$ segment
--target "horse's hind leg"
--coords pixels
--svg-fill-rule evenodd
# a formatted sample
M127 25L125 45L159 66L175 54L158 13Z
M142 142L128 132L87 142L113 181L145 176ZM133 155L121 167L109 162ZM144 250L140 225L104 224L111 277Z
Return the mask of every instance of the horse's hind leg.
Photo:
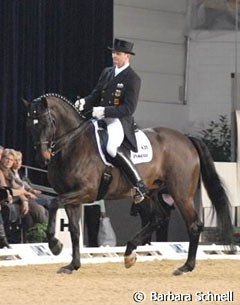
M62 250L63 245L62 244L55 236L55 232L56 218L57 211L59 207L57 197L56 199L54 198L51 202L50 206L49 207L49 217L47 231L47 236L49 248L54 255L59 255Z
M132 240L128 242L124 257L125 259L125 268L129 268L135 264L136 260L136 253L133 252L137 247L140 243L141 245L143 240L144 241L151 239L152 233L157 230L166 229L166 225L168 227L170 217L171 213L171 209L166 204L159 200L158 191L156 194L152 193L152 198L144 203L149 204L150 208L150 214L148 215L149 221L136 235Z
M80 231L79 222L81 214L81 205L65 205L65 209L68 217L69 223L69 228L71 237L72 245L72 260L70 264L63 267L59 269L58 273L72 273L73 270L78 270L80 267L80 248L79 243Z
M125 265L126 268L129 268L135 264L136 260L136 255L137 254L132 251L135 250L140 243L141 245L143 240L149 240L149 239L154 231L162 227L166 224L165 222L169 220L170 212L164 211L164 207L163 207L156 209L154 201L153 200L150 214L149 221L135 236L132 240L127 243L127 247L124 255ZM160 205L161 207L161 203L157 203ZM150 202L147 203L150 204Z
M197 249L198 247L200 234L202 230L203 226L202 222L199 220L198 215L194 207L193 201L189 201L187 205L183 208L182 204L178 206L187 226L187 230L189 235L189 244L188 255L187 260L184 265L174 271L173 275L180 275L187 272L191 271L195 268L196 260Z
M128 241L126 250L124 256L124 263L126 268L130 268L131 267L135 264L136 260L136 253L132 252L137 248L137 246L143 242L141 241L149 237L156 228L157 227L155 223L150 222L140 230L134 237L131 241Z

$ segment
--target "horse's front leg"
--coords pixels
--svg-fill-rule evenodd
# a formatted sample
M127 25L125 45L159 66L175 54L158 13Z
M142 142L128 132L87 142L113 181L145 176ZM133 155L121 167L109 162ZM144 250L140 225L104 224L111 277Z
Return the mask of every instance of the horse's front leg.
M57 198L52 200L50 205L49 208L49 215L47 231L47 236L49 248L54 255L59 255L62 250L63 246L61 242L55 237L56 216L59 206Z
M78 270L80 267L80 248L79 244L80 232L79 222L81 214L81 205L66 205L65 208L68 217L69 223L69 228L71 237L72 245L72 260L70 264L63 267L59 269L58 273L72 273L73 270Z

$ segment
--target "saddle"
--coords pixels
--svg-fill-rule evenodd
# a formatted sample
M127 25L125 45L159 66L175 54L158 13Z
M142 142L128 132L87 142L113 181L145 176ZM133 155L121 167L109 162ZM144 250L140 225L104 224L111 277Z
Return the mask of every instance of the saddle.
M127 154L130 158L133 164L146 163L151 161L153 155L152 146L149 140L146 135L143 131L136 128L135 133L137 144L138 151L134 152L129 149L129 144L125 138L120 148L120 150ZM113 167L113 165L111 162L111 158L109 157L106 149L108 140L107 125L105 121L101 120L95 121L97 120L92 120L95 130L95 135L100 156L103 162L108 166Z

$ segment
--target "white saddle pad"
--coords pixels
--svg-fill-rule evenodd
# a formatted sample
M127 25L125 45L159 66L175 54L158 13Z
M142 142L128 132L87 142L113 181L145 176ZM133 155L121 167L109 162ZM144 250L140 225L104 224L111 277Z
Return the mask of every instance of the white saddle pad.
M136 137L138 150L136 153L131 151L130 154L131 161L135 164L150 162L152 159L152 148L151 144L149 140L143 131L139 130L135 133ZM100 144L100 140L98 132L99 128L96 120L93 120L92 122L95 128L95 133L98 149L102 160L105 164L109 166L114 166L108 162L103 152Z
M136 153L131 151L130 157L133 163L136 164L150 162L152 159L153 154L152 151L152 147L150 142L146 135L143 131L139 130L135 133L135 134L137 142L138 151Z

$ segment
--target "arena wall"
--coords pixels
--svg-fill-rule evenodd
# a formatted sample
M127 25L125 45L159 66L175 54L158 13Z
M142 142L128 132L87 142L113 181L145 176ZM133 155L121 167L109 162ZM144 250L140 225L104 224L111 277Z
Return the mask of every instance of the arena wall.
M234 105L232 96L233 84L232 74L239 70L240 61L239 34L237 36L234 30L223 31L215 30L208 31L204 30L192 30L187 28L188 14L189 9L187 0L153 0L149 1L139 0L115 0L114 5L114 36L134 41L136 54L132 64L142 78L142 85L140 101L135 117L137 122L143 127L158 126L167 126L192 134L207 126L211 120L217 120L219 115L228 115L230 121L232 110L239 109L239 105Z
M186 11L186 0L153 0L149 1L139 0L116 0L114 3L114 36L120 38L133 41L136 55L133 59L132 64L142 79L142 86L139 105L135 117L138 124L143 127L157 126L160 125L172 127L181 128L183 122L187 120L187 107L184 103L183 95L184 85L185 53L185 42L184 31Z

